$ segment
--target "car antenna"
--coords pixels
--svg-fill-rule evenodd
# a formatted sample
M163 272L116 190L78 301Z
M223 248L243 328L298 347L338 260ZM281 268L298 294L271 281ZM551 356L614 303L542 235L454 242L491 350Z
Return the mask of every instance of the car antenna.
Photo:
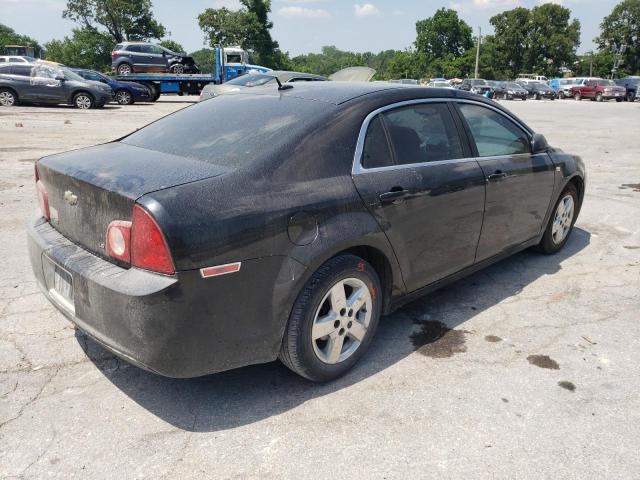
M278 90L281 91L294 88L293 87L293 85L287 84L288 85L283 85L280 80L277 76L274 76L278 84Z

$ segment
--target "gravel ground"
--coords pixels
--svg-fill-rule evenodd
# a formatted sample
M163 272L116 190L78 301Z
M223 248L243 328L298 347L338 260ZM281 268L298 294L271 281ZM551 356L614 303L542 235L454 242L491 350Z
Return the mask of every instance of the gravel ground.
M594 478L640 478L640 138L638 131L640 104L561 101L504 102L554 145L583 157L588 170L588 188L582 213L566 249L553 257L525 251L414 303L384 319L371 351L351 374L329 385L313 385L295 376L278 363L256 366L193 380L172 380L144 372L115 358L81 334L41 296L32 277L26 251L24 221L36 207L32 162L43 155L114 139L188 103L188 98L168 97L155 104L83 112L68 108L20 107L0 109L0 257L4 264L0 281L0 478L9 478L347 478Z

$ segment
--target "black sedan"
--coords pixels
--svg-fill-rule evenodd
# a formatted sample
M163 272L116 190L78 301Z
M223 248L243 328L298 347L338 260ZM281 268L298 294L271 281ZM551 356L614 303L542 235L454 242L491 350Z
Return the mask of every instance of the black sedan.
M495 91L497 97L506 100L516 100L514 99L526 100L529 94L527 90L522 87L522 86L515 82L501 82L499 87Z
M555 100L558 94L550 87L546 84L541 82L528 82L520 84L528 93L530 98L540 100L544 98L552 100Z
M263 88L225 95L185 108L112 143L45 157L35 164L41 212L29 223L29 251L34 274L46 297L80 329L126 361L169 377L193 377L278 358L292 370L314 381L328 381L346 372L362 357L373 339L380 317L409 301L530 246L550 255L564 247L580 210L585 188L585 169L580 158L555 149L508 110L479 96L455 90L379 84L325 82L298 84L286 90Z

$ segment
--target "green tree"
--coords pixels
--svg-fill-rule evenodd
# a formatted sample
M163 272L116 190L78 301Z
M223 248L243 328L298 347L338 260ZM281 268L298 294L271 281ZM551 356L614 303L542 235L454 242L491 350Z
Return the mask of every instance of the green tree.
M200 69L202 73L214 73L215 57L215 50L206 48L204 48L193 52L189 54L193 58L195 63Z
M45 44L46 54L46 59L62 63L70 67L87 68L103 71L110 71L111 59L110 53L113 46L113 40L111 36L97 31L90 28L74 29L71 38L65 36L63 40L53 40Z
M165 36L167 32L164 26L155 19L152 10L152 0L67 0L67 6L63 13L63 17L73 20L84 28L98 30L98 27L103 27L116 43L128 40L138 40L159 39Z
M167 49L177 53L181 53L185 52L185 51L181 44L173 40L169 39L165 39L161 41L160 40L159 45L162 46Z
M490 21L494 29L493 43L495 47L494 52L496 65L503 65L506 74L512 78L520 73L537 73L552 76L556 75L562 66L572 66L576 59L576 51L580 41L580 24L577 19L571 20L571 10L562 6L551 2L530 9L519 7L493 16Z
M384 74L387 79L402 79L407 78L418 79L418 80L422 78L425 70L424 65L425 59L425 55L422 53L407 50L405 51L397 51L392 58Z
M472 29L466 22L459 18L455 10L445 8L441 8L431 17L417 22L416 27L417 37L415 42L415 46L418 52L424 54L428 60L444 58L448 56L452 58L457 58L461 56L473 45L472 36Z
M13 29L5 25L0 23L0 50L4 45L8 45L15 44L13 45L33 46L35 51L35 55L40 56L42 48L37 41L30 37L16 33Z
M626 45L626 50L622 57L624 61L622 68L623 73L640 73L640 0L625 0L616 5L610 14L604 18L600 26L601 30L600 34L595 40L601 50L608 51L618 48L622 45ZM609 66L609 71L613 64L613 57Z
M238 10L230 10L224 7L216 9L208 8L198 16L198 23L208 39L210 46L220 45L225 46L238 45L243 48L250 51L253 62L279 69L286 61L286 57L280 52L278 43L273 40L269 31L273 25L267 17L271 9L271 0L240 0L242 8Z

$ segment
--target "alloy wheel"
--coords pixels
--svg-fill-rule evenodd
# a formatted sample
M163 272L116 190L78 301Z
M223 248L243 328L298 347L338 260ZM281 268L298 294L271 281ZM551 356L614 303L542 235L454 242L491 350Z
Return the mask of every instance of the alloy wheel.
M8 91L3 91L1 92L0 93L0 105L5 106L13 106L15 103L15 96L12 92Z
M555 214L552 229L552 238L554 243L558 245L564 241L570 230L573 222L574 212L574 200L572 195L565 195L558 204Z
M323 299L315 314L311 332L314 353L323 363L334 364L342 362L351 356L360 346L366 335L372 317L373 305L371 294L368 287L362 280L355 278L347 278L339 281L332 286Z
M116 100L118 104L123 105L128 105L131 103L132 97L130 93L124 90L121 90L116 93Z
M132 69L130 65L126 64L121 64L118 68L118 73L121 75L126 75L131 73L132 71Z
M80 109L87 109L91 108L92 100L87 95L81 94L76 97L75 102L77 108Z

